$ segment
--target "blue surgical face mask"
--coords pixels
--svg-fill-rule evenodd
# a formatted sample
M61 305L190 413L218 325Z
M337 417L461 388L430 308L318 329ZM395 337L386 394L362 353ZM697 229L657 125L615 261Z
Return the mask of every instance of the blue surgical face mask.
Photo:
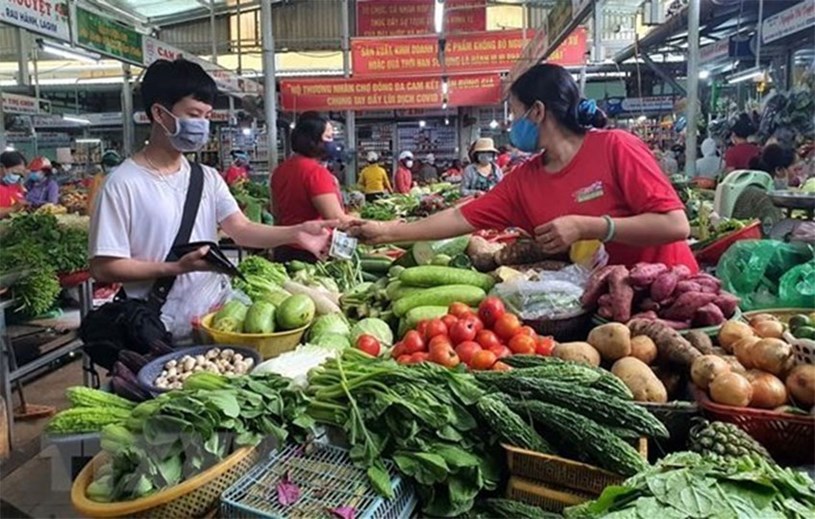
M338 160L340 157L340 152L338 147L334 141L323 141L323 146L325 154L325 158L329 160Z
M168 130L162 125L169 138L171 144L178 152L190 152L199 151L206 144L209 139L210 125L210 120L203 118L177 117L164 107L162 107L175 121L175 132L173 133Z
M31 172L29 175L29 179L33 182L39 182L43 180L44 179L44 175L40 172Z
M20 181L21 177L21 175L14 173L6 173L3 177L3 182L7 185L11 185L16 184Z
M482 153L477 155L477 160L479 164L483 165L487 165L493 162L493 155L489 153Z
M525 114L512 123L510 134L510 141L514 147L524 152L533 153L538 151L539 129L538 125L529 119L528 115L531 110L531 107Z

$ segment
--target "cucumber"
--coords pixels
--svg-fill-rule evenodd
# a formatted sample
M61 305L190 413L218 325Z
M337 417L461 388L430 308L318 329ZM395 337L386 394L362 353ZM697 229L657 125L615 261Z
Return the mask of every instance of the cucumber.
M360 266L363 271L371 273L385 275L391 267L393 262L390 259L381 257L366 257L360 260Z
M421 291L404 297L393 304L393 310L396 315L400 317L404 316L410 310L417 307L426 306L447 306L454 302L460 302L472 306L477 306L486 296L486 292L481 288L470 285L448 285L431 288L428 288Z
M422 306L411 309L406 315L405 318L407 329L414 329L418 323L423 320L429 320L439 318L447 314L448 307L444 306Z
M452 257L465 252L469 243L470 235L466 235L443 240L419 242L415 243L409 253L411 254L416 265L428 265L436 255L442 254ZM412 265L403 265L407 267Z
M495 285L495 281L493 277L487 274L444 266L421 266L409 268L402 272L399 279L405 286L424 287L435 287L447 285L469 285L478 287L487 292Z
M417 287L409 287L405 286L399 281L394 281L389 283L386 289L386 295L391 302L396 301L406 296L422 291L422 289Z

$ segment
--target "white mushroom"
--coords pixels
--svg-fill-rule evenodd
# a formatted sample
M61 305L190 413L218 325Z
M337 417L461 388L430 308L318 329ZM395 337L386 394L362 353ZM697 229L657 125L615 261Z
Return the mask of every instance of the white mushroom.
M185 371L189 371L193 369L195 367L196 363L195 359L190 358L184 361L182 369Z
M177 376L178 372L179 371L175 368L170 368L167 373L167 377L169 378L173 378Z
M205 355L206 360L210 360L214 358L217 358L219 354L219 350L217 348L213 348L213 349L208 350Z
M227 360L233 357L234 355L234 350L230 349L231 348L227 348L223 350L222 350L219 356L220 356L221 359Z
M232 360L234 364L235 363L240 362L244 359L243 355L239 353L235 353Z
M204 355L197 355L195 358L195 360L196 364L201 365L203 365L206 361L207 360Z
M177 363L177 361L175 360L170 360L165 364L165 368L168 369L175 367L176 367Z

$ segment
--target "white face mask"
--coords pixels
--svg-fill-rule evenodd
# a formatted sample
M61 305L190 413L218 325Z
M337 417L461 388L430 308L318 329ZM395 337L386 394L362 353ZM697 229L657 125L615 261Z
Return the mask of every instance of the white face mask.
M171 144L178 152L193 152L202 149L209 139L209 129L210 123L209 119L201 118L179 117L175 115L164 107L160 107L175 120L175 132L170 132L164 125L159 122L169 138Z
M407 168L412 168L414 163L413 160L405 160L404 163Z

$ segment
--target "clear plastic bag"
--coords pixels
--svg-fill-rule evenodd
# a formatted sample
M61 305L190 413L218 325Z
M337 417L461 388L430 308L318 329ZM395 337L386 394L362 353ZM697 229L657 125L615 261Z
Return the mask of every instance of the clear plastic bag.
M162 319L167 329L173 336L175 342L184 342L191 338L193 329L201 317L215 310L231 299L238 299L247 304L251 304L251 300L243 293L232 289L229 277L223 274L211 272L199 272L179 277L162 309Z
M745 240L734 243L723 255L717 266L717 276L722 280L722 288L741 298L740 308L745 311L769 308L815 308L815 252L812 246L802 242L788 243L771 240Z
M518 278L496 285L490 294L500 297L513 313L524 319L546 319L565 318L580 314L583 310L580 300L591 272L587 269L578 265L571 265L559 271L543 271L530 279Z

